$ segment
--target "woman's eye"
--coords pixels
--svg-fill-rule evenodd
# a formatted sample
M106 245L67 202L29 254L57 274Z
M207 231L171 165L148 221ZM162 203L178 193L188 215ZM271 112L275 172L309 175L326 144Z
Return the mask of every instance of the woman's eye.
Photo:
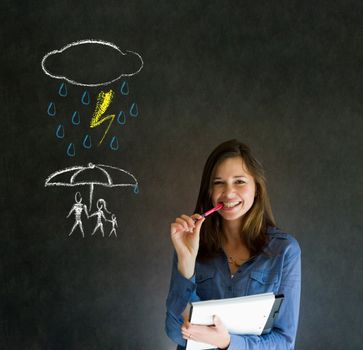
M220 181L215 181L214 180L213 185L220 185L223 183Z
M247 183L243 180L237 180L236 183L239 184L244 184Z

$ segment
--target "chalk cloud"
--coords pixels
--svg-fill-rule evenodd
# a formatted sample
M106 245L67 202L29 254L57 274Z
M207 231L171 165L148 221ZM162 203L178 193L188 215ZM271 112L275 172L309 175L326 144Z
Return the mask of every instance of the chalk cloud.
M44 56L41 62L41 66L44 73L54 79L59 79L64 80L71 84L81 86L91 87L104 86L108 85L117 81L123 77L129 77L134 75L138 73L142 70L144 63L141 55L134 51L127 50L123 51L113 43L101 40L91 39L86 39L73 42L65 46L60 49L51 51ZM115 72L115 78L111 79L111 80L93 83L89 83L80 81L77 81L71 77L68 77L64 75L58 75L50 71L47 67L47 60L52 56L61 54L75 46L79 46L80 45L101 45L112 48L118 52L122 56L131 55L138 63L138 69L132 72Z

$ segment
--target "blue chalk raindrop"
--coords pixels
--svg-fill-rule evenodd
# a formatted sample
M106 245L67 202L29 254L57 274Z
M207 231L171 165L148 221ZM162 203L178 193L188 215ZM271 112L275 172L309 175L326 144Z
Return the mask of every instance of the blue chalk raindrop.
M134 193L137 194L139 193L139 189L138 185L135 185L134 189Z
M90 95L88 91L86 90L85 90L82 96L81 100L82 104L87 105L91 104L90 103Z
M75 156L75 147L73 143L70 143L68 146L67 150L67 154L70 158L71 157Z
M48 106L47 113L50 116L55 116L56 114L56 108L54 103L52 102L50 102Z
M116 136L113 136L113 137L110 143L110 148L113 150L117 150L119 149L119 145L118 140Z
M121 85L120 91L122 94L123 95L128 95L129 93L129 89L127 81L123 81Z
M87 149L90 149L92 146L91 139L90 135L86 134L83 140L83 147Z
M133 103L130 108L130 112L129 110L131 116L133 117L137 117L139 113L138 110L137 104L135 103Z
M79 125L80 123L80 115L78 111L74 111L72 117L72 124L75 125Z
M65 135L64 126L61 124L59 124L57 128L56 133L57 138L62 139L63 139Z
M117 122L121 125L125 125L126 121L126 116L124 112L122 111L120 111L117 118Z
M59 88L58 92L60 96L65 97L66 97L68 92L67 91L67 87L65 83L62 83Z

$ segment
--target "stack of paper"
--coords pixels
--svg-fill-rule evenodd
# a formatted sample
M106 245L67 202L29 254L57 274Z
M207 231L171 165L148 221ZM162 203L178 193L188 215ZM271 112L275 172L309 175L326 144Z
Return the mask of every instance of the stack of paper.
M194 302L192 306L190 322L194 324L207 325L213 325L213 315L218 316L231 334L261 335L268 319L275 301L275 295L272 293L265 293L255 295L225 299ZM198 350L215 348L215 346L209 344L197 342L192 340L188 340L186 350Z

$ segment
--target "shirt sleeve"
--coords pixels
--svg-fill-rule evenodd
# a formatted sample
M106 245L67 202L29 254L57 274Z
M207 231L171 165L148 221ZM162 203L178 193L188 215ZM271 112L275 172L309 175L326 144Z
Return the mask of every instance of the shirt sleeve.
M184 321L183 322L182 314L188 304L192 302L200 300L196 293L195 275L191 279L187 279L180 274L177 268L177 255L174 253L171 278L169 291L166 303L166 314L165 329L169 338L178 344L184 346L186 345L186 341L182 337L180 329Z
M286 250L284 260L280 287L277 294L284 294L284 300L282 304L278 315L274 322L274 326L269 334L259 336L249 335L231 335L231 341L228 350L290 350L294 348L296 334L297 330L300 302L301 276L301 251L297 241L292 238Z

